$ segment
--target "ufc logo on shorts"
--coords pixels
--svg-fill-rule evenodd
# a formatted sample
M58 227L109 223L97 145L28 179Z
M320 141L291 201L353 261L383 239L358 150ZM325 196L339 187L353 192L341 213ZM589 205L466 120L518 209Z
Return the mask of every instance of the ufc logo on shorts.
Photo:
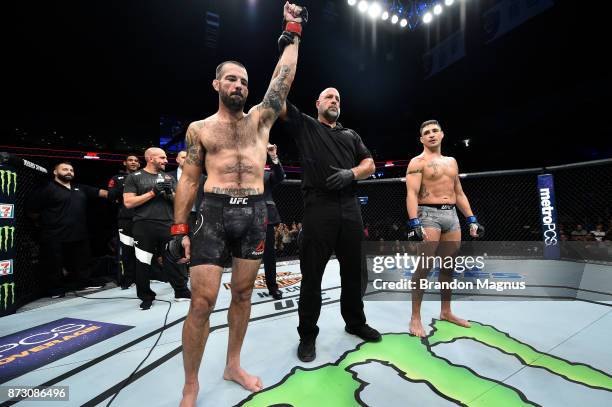
M231 197L229 203L232 204L247 204L248 198L244 197L240 198L236 197Z

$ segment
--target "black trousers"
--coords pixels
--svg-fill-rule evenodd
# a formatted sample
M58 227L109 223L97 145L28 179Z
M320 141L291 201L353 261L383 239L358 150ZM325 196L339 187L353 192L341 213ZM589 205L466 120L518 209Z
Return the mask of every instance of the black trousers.
M363 224L360 207L357 198L352 195L333 194L309 191L304 198L304 210L303 227L300 242L300 265L302 276L299 304L299 322L298 331L301 339L315 339L319 331L317 324L321 308L321 283L325 267L333 252L335 252L340 265L341 287L341 314L347 326L355 328L366 323L362 298L367 280L367 276L361 262L361 245L363 238Z
M278 290L278 285L276 281L276 251L274 246L275 240L275 233L274 229L275 225L271 224L267 224L265 247L263 258L264 266L265 273L266 285L269 291Z
M61 242L51 239L43 239L40 246L43 277L46 284L46 289L51 295L64 293L67 290L84 288L90 283L91 267L91 249L89 240L87 239L71 242ZM63 271L64 267L68 272L68 278L64 278Z
M149 277L152 261L156 261L156 257L162 254L166 242L170 240L170 225L152 221L145 221L141 220L133 223L134 245L136 261L135 274L135 281L137 289L137 296L142 300L154 300L156 293L150 289L150 281ZM185 266L176 264L167 260L163 255L163 271L176 294L184 292L188 290L187 285L188 278Z
M119 257L119 263L118 284L123 287L130 286L133 281L134 283L135 275L135 265L134 242L132 227L133 227L131 219L118 219L119 247L118 253Z

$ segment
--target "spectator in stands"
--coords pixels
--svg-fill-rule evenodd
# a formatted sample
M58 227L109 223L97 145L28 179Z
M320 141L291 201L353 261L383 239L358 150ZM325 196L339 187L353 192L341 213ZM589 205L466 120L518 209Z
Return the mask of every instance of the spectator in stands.
M602 223L598 223L595 228L596 229L590 232L590 233L597 241L601 242L606 235L606 232Z
M575 229L571 232L572 240L582 240L582 238L588 234L587 230L583 228L582 224L577 224Z
M284 224L282 223L281 223L276 227L275 232L275 245L276 249L280 252L284 249L284 246L282 242Z

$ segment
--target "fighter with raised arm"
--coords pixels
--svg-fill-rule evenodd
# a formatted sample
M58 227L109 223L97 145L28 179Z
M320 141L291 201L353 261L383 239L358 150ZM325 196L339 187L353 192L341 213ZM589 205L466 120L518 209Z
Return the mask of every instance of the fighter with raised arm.
M218 66L212 85L219 95L219 111L205 119L191 123L186 134L187 155L175 197L175 223L172 227L173 238L168 245L168 255L180 262L190 262L192 301L183 329L183 354L185 381L181 406L194 406L199 389L198 372L209 331L209 317L215 305L224 264L232 256L233 260L231 283L232 298L228 313L229 339L224 379L234 381L250 391L260 391L263 387L261 379L248 373L240 366L240 352L249 319L254 281L264 252L267 216L266 202L263 198L264 185L263 180L270 129L282 110L295 75L303 22L307 20L306 9L285 2L283 32L279 40L281 55L263 101L245 113L243 109L248 95L248 76L245 67L237 61L225 61ZM204 196L194 231L188 231L187 218L193 204L202 168L204 163L208 177L204 185Z

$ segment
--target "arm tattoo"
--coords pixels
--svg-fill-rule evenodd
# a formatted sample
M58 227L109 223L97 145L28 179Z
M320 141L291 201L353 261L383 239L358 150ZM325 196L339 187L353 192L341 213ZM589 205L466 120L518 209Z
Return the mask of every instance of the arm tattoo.
M262 106L265 109L272 109L275 114L279 114L286 99L290 88L286 81L290 74L292 69L289 65L281 65L279 75L271 82L270 86L263 99Z
M408 175L411 174L423 173L423 170L421 169L418 169L414 170L408 170L407 173Z
M187 150L187 154L186 158L185 163L191 165L202 166L203 162L203 150L202 145L199 139L197 132L190 127L188 130L186 138Z

